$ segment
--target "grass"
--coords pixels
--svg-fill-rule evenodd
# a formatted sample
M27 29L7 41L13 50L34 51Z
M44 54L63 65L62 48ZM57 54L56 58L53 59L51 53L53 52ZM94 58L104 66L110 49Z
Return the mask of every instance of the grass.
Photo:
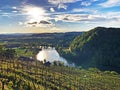
M31 57L33 56L33 54L32 50L24 49L20 48L16 48L15 50L18 56L22 56Z

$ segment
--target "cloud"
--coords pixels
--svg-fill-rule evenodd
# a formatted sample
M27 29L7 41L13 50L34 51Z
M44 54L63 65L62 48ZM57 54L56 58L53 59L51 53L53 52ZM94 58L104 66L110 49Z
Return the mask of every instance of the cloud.
M74 3L79 1L83 1L81 0L48 0L49 3L57 6L59 10L60 8L64 9L67 9L67 5L65 4L70 3Z
M14 6L11 8L16 10L18 8Z
M58 7L58 9L62 9L62 8L66 10L67 9L67 5L63 4L59 4Z
M30 5L24 5L26 6L22 6L19 10L18 12L20 13L20 17L21 16L25 19L20 19L23 21L18 21L18 23L17 24L24 27L30 28L34 27L35 28L43 28L47 29L48 27L48 29L54 27L55 25L52 21L51 23L52 17L51 19L51 14L47 12L46 11L44 8L36 6ZM50 11L53 12L55 11L54 8L50 8ZM15 14L16 16L16 13Z
M22 7L21 11L22 13L26 13L27 15L32 16L37 18L42 15L45 15L46 14L46 10L40 7L29 5L25 5L27 6Z
M93 13L97 13L99 11L97 10L84 8L75 8L71 11L74 12L82 12Z
M0 14L1 16L5 16L8 17L12 14L4 12Z
M55 12L55 9L54 8L50 8L51 13L52 12Z
M91 4L100 0L82 0L81 3L82 6L88 6L93 5Z
M48 0L49 3L54 4L56 4L65 3L63 4L68 3L74 3L82 0Z
M48 2L52 4L57 6L59 10L60 8L61 10L61 8L66 10L68 6L65 4L69 3L73 3L77 2L81 3L82 6L89 6L93 3L91 2L95 2L99 0L92 0L88 1L78 0L48 0Z
M51 22L46 21L42 20L42 22L41 20L39 24L51 24Z
M26 27L39 27L43 28L44 27L45 28L46 27L50 28L48 27L54 27L54 24L52 22L48 21L47 21L42 20L38 22L34 21L36 22L30 22L28 21L24 23Z
M21 22L18 22L18 25L23 25L25 23Z
M12 13L16 13L19 12L19 8L18 8L14 6L8 6L10 5L2 7L0 9L1 14L0 12L0 14L4 15L2 16L8 16L6 15L11 16L15 16L17 15Z
M95 2L100 0L91 0L91 2Z
M33 25L37 24L37 22L29 22L26 24Z
M86 20L86 19L88 15L82 14L66 14L62 15L56 15L55 21L59 21L68 22L76 22Z
M120 6L120 0L108 0L105 2L98 5L101 5L103 7L109 7Z
M19 11L12 11L13 13L17 13Z
M68 22L75 22L73 23L80 22L105 22L116 21L120 20L120 17L116 16L113 16L116 14L110 14L112 15L108 14L104 15L94 14L66 14L62 15L56 15L55 21L59 21Z
M50 14L47 13L46 10L40 7L32 6L24 6L21 10L21 12L24 16L25 14L26 21L25 22L25 26L30 27L28 26L33 27L41 27L52 26L52 23L48 20L50 20ZM53 13L54 9L55 8L50 8L50 12L51 10Z
M89 2L85 1L87 2L81 2L81 5L84 6L89 6L93 3Z

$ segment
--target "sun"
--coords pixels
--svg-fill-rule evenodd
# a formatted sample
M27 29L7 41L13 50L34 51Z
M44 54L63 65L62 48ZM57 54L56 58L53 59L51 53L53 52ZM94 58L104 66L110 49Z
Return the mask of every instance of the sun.
M44 15L45 13L45 12L42 8L34 7L33 8L29 8L27 12L27 14L33 16L31 17L37 18Z
M40 20L38 21L42 20L45 14L45 10L43 8L39 7L30 6L26 6L24 9L24 11L26 14L27 16L28 14L28 17L35 21L38 20Z

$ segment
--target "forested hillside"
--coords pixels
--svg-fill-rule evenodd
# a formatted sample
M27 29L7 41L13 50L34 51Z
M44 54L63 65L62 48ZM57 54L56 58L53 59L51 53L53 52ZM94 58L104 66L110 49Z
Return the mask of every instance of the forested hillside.
M72 58L71 62L72 61L74 62L78 65L80 65L86 68L89 67L96 67L102 70L114 70L120 72L120 28L108 28L99 27L95 28L85 33L81 36L76 37L72 42L70 46L70 49L68 53L67 51L68 55L68 56L66 54L66 58L69 56L73 57Z

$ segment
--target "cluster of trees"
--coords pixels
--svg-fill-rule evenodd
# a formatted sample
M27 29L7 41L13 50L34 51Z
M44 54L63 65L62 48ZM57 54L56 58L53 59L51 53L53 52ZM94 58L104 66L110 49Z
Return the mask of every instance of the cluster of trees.
M5 46L0 45L0 59L14 59L16 55L16 53L14 49L8 49L3 47Z
M95 28L85 33L81 36L76 37L72 42L70 46L70 50L68 51L66 57L67 55L66 59L69 55L72 57L72 61L75 62L76 62L76 64L80 65L86 68L89 67L96 67L102 70L114 70L120 72L120 41L120 28L110 28L99 27ZM69 59L71 60L70 57Z

